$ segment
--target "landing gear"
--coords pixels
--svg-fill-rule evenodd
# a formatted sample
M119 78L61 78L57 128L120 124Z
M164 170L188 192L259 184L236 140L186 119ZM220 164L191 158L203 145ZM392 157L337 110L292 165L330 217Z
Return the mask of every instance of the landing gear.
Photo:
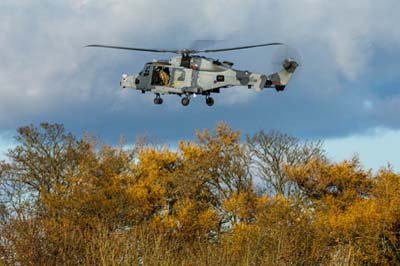
M186 97L182 98L181 102L183 106L187 106L190 102L190 101L189 97L185 96Z
M163 103L163 99L161 98L159 94L158 93L154 99L154 104L161 105Z
M213 106L214 102L214 99L212 97L208 96L206 98L206 104L209 106Z

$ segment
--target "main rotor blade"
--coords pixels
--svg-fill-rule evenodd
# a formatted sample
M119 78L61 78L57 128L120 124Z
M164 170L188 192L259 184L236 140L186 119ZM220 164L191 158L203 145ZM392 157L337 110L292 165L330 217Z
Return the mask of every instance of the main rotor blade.
M175 50L154 49L137 48L131 47L112 46L106 45L93 44L85 46L88 47L92 47L105 48L118 49L127 50L140 51L149 52L168 53L179 53L179 51Z
M192 50L196 50L196 51L201 49L205 49L218 43L221 43L225 41L221 39L215 40L217 39L202 39L200 40L196 40L192 41L190 45L189 44L189 49Z
M283 45L283 43L265 43L267 44L262 44L246 46L236 47L229 48L215 49L206 50L200 51L195 51L198 53L206 53L217 52L228 51L235 50L246 49L258 47L268 46L279 45Z

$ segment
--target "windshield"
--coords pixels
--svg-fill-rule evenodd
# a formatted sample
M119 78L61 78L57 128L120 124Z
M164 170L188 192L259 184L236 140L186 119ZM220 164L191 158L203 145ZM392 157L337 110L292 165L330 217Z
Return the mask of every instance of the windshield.
M145 65L145 66L142 72L143 72L143 76L148 76L150 71L150 65L148 64L149 65Z

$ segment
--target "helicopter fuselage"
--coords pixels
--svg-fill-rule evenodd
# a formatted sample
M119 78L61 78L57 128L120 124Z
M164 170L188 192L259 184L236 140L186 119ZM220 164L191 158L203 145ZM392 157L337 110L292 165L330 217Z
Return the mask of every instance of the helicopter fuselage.
M120 84L122 88L130 88L138 90L144 93L149 92L157 94L154 103L159 104L163 103L159 95L170 94L184 95L186 99L182 99L182 104L186 106L189 102L189 96L195 94L206 95L206 101L208 105L213 105L213 99L208 96L212 93L219 93L221 88L226 88L236 86L246 86L260 91L266 88L275 88L278 92L284 89L288 81L298 65L295 61L286 60L282 62L283 70L279 72L270 75L251 73L253 72L233 69L233 63L226 61L221 62L213 59L200 56L192 56L183 54L173 57L169 60L156 60L150 63L146 63L142 71L136 75L131 75L123 74Z
M123 74L120 83L121 88L130 88L142 91L143 93L150 92L156 95L154 102L156 104L162 104L163 100L160 95L167 94L176 94L180 96L184 96L181 101L185 107L189 104L191 95L201 94L205 95L207 105L212 106L214 101L210 94L213 93L219 93L221 88L228 88L234 86L245 86L260 91L266 88L274 88L278 91L284 90L289 80L298 66L298 62L287 57L282 62L283 69L279 72L268 75L233 69L233 63L228 61L221 62L218 60L196 55L200 53L212 53L272 46L279 46L285 44L280 42L273 42L260 44L225 48L199 50L186 48L182 49L155 49L97 44L90 44L85 47L92 47L124 50L157 53L174 53L179 55L167 60L156 60L146 64L141 72L136 75Z

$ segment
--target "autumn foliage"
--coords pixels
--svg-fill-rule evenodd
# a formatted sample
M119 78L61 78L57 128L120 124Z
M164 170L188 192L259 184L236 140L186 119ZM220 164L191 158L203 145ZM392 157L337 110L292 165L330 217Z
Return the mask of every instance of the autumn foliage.
M101 145L95 137L78 138L66 132L62 125L42 123L40 127L30 126L19 128L16 137L17 146L8 151L6 160L0 163L0 265L396 265L400 264L400 175L388 168L383 168L377 173L363 169L357 158L337 163L327 160L320 141L302 142L291 136L274 131L267 133L262 131L241 141L240 132L232 130L227 124L219 123L214 130L197 131L195 141L180 141L176 148L139 141L133 145Z

